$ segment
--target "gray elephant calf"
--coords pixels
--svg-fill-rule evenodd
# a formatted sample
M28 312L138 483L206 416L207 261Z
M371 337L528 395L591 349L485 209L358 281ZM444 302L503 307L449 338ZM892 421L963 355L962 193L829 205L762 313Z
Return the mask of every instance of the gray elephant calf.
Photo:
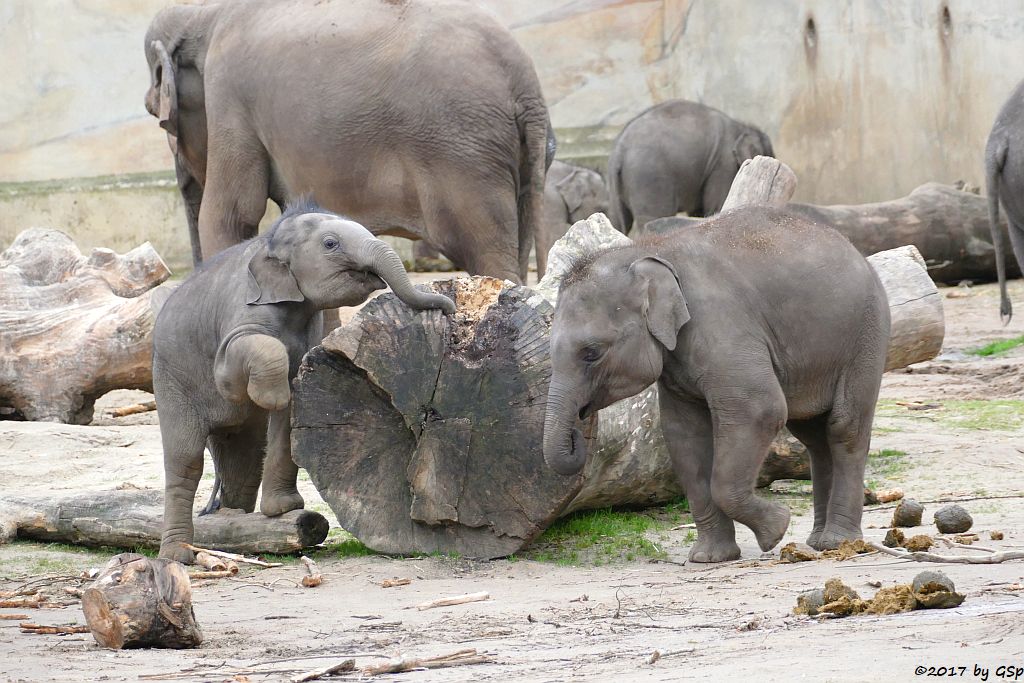
M628 234L635 223L637 231L642 230L648 221L685 212L691 216L710 216L719 212L741 164L756 155L775 156L768 135L754 126L736 121L717 109L686 100L670 100L649 108L627 123L616 139L608 164L608 179L611 207L609 218L616 228Z
M608 211L608 195L603 179L596 171L555 160L547 171L544 195L544 217L535 237L538 280L545 275L547 255L554 242L561 238L576 221L583 220L595 213Z
M165 466L165 511L160 556L191 564L194 554L183 545L193 541L192 505L203 468L204 445L209 447L221 480L223 506L253 511L262 481L261 513L274 517L305 505L296 487L297 468L290 453L290 383L305 352L322 338L322 309L361 304L371 293L389 284L402 301L415 308L454 311L454 303L444 296L414 290L396 253L362 226L309 204L288 209L266 234L230 248L204 264L174 291L159 311L154 330L153 381L159 414Z
M658 381L662 426L676 476L684 488L699 532L689 558L696 562L721 562L739 557L733 520L751 527L763 551L776 545L789 527L789 510L754 495L754 484L772 439L784 424L809 448L813 481L814 525L808 543L818 549L837 547L842 540L859 538L863 501L863 479L873 417L886 355L890 323L887 296L871 266L841 234L792 214L760 207L736 210L674 235L600 252L578 262L563 280L551 333L552 374L546 411L543 445L545 461L560 474L576 473L585 464L586 450L575 422Z

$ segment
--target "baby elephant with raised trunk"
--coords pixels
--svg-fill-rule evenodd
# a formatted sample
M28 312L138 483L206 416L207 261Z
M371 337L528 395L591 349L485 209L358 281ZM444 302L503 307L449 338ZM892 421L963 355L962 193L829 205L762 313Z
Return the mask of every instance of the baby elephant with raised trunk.
M873 269L847 240L835 231L781 211L760 207L735 210L672 236L599 252L578 262L563 280L551 334L552 377L548 397L543 446L546 463L560 474L577 473L585 463L587 451L575 422L658 381L662 427L675 473L686 494L699 534L689 556L692 562L721 562L740 557L733 520L750 527L763 551L775 547L789 527L789 510L754 495L754 483L773 438L784 424L807 446L811 454L815 519L808 543L817 549L836 548L843 540L860 538L864 472L875 405L884 368L890 325L887 297Z
M359 305L373 292L389 285L399 298L415 309L440 309L449 314L456 308L450 298L413 289L398 254L360 225L310 205L289 208L266 234L228 249L204 264L174 291L159 311L154 330L153 381L159 414L165 465L165 512L160 556L191 564L194 555L184 545L193 542L193 501L203 469L204 445L209 447L221 480L223 506L253 512L262 482L261 513L271 517L305 506L296 486L297 471L290 450L290 385L304 353L322 338L322 309Z

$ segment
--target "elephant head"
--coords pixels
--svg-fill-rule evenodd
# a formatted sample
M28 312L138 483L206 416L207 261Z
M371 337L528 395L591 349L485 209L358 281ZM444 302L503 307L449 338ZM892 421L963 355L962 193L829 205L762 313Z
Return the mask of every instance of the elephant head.
M248 264L247 303L253 305L273 304L284 302L304 302L319 310L360 304L374 291L389 286L404 303L417 310L439 308L449 314L455 311L454 303L445 296L416 290L410 281L400 258L387 244L375 237L362 225L308 204L300 203L289 208L264 236L258 238L259 243Z
M769 137L761 130L753 126L741 124L743 128L733 144L733 155L738 168L744 161L759 155L763 156L774 157L774 151Z
M667 261L632 248L607 251L596 259L585 258L570 270L563 282L551 332L551 352L552 374L547 401L543 441L545 463L557 472L568 475L579 471L585 463L587 454L576 422L613 403L638 393L658 379L663 368L663 352L675 350L680 329L691 317L675 270Z
M608 195L603 179L597 172L585 168L570 166L569 172L561 178L554 181L554 185L564 203L567 213L568 220L570 224L587 218L595 213L607 213L609 204ZM555 171L553 167L549 174Z

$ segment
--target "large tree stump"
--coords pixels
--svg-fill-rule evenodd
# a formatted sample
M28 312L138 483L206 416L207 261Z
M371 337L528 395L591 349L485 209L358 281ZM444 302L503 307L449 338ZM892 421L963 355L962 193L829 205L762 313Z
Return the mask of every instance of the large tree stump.
M430 289L455 297L459 311L450 319L437 312L414 313L388 294L374 300L305 357L294 391L293 454L346 528L371 548L388 553L451 551L474 557L494 557L518 551L559 514L600 506L654 504L680 495L661 435L655 386L598 412L587 426L591 456L581 476L563 477L545 467L542 454L543 417L550 370L548 339L552 309L561 277L577 254L629 241L599 213L575 225L550 251L546 276L534 291L482 277L430 283ZM908 308L904 297L938 302L906 329L918 329L927 343L908 333L893 339L913 352L895 351L903 363L926 360L941 346L941 298L913 255L889 255L873 263L880 272L909 261L917 270L916 293L892 297L890 310L898 325ZM798 457L802 447L791 435L781 435L772 449L779 459ZM759 161L753 170L780 178L789 170L774 159Z
M12 407L27 419L82 424L91 421L94 401L109 390L125 388L151 390L151 332L154 318L150 306L150 291L171 274L149 242L121 256L108 249L95 249L86 258L67 235L57 230L32 229L22 232L8 249L0 254L0 406Z
M203 635L196 621L192 606L190 578L183 564L163 559L152 559L136 553L124 553L113 557L82 595L82 606L90 631L101 646L115 649L145 647L171 648L178 649L198 647L203 642Z
M128 490L84 493L59 497L0 496L0 544L17 538L91 546L105 546L125 548L159 548L163 521L163 492L154 490ZM321 514L308 510L296 510L274 518L257 513L246 514L238 510L223 510L195 519L195 545L243 554L290 553L321 543L327 536L330 524Z

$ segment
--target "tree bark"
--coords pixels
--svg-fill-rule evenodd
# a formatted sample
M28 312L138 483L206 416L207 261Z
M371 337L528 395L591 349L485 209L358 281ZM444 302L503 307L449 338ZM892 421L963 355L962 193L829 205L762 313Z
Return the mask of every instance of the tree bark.
M170 271L148 242L121 256L108 249L95 249L86 258L67 235L57 230L32 229L22 232L8 249L0 254L0 406L12 407L28 420L87 424L92 418L94 400L106 392L122 388L151 390L151 334L154 317L150 305L151 290L169 277Z
M141 647L155 647L180 649L197 647L203 642L203 635L195 619L191 598L191 584L185 567L179 563L162 559L153 559L134 553L124 553L113 557L82 595L82 606L90 631L101 646L115 649Z
M163 492L151 490L87 492L62 498L0 496L0 543L18 538L72 543L77 545L159 549L163 518ZM294 552L321 543L326 537L330 525L321 514L307 510L297 510L272 518L256 513L246 514L236 510L225 510L195 519L195 543L201 546L247 554Z
M341 525L370 547L387 553L454 552L473 557L495 557L517 552L558 516L576 510L607 506L656 504L682 495L668 460L660 427L655 386L592 415L585 431L591 455L581 475L562 477L544 466L541 444L550 364L548 342L552 312L561 278L577 255L599 248L630 242L599 213L573 227L550 251L547 275L534 291L480 276L427 285L456 299L458 309L454 317L409 311L388 294L374 300L305 357L294 388L293 453L336 514ZM931 358L941 345L942 309L936 288L910 251L874 259L876 270L897 273L881 279L900 285L890 309L900 334L890 355L900 364ZM772 448L775 464L798 463L803 447L791 435L782 434ZM788 169L779 161L765 158L750 166L751 177L783 179ZM793 184L758 181L773 202L785 202ZM938 304L920 309L907 305L913 298ZM910 325L900 322L912 310Z

